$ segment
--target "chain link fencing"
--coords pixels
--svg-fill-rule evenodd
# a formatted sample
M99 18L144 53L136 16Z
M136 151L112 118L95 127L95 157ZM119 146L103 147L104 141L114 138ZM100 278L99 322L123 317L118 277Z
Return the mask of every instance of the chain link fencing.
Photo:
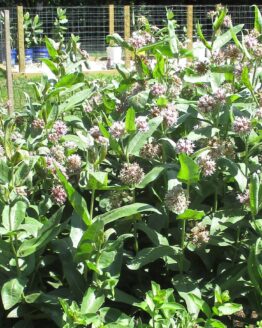
M80 36L81 47L93 56L101 57L105 55L106 47L106 37L109 33L110 18L109 17L109 6L74 6L69 7L64 7L68 21L68 29L66 35L67 40L71 34ZM130 7L131 13L131 33L135 28L136 18L142 15L147 17L150 23L162 28L166 20L166 9L173 10L178 25L177 32L180 36L186 31L187 21L187 5L181 5L163 6L159 5L141 5ZM57 7L47 6L49 7L23 7L24 13L29 12L32 17L38 14L43 25L44 34L51 38L54 36L54 22L56 18ZM239 24L244 24L247 29L253 28L254 20L254 7L247 5L229 5L228 8L234 25ZM208 12L215 10L215 5L195 5L193 8L193 23L195 29L195 24L199 21L202 25L203 32L207 38L211 35L212 30L211 21L208 17ZM114 31L124 37L124 6L114 6ZM15 48L17 31L17 7L1 8L10 10L12 45ZM0 43L3 54L4 51L4 34L3 25L1 22L0 27ZM259 5L260 9L262 9L262 5ZM0 58L4 59L3 55Z

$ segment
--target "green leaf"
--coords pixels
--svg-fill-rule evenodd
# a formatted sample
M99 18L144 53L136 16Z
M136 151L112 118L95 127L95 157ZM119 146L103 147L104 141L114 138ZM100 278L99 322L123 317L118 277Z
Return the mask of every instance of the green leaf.
M15 278L4 283L4 284L1 291L2 302L5 310L8 310L18 303L22 300L23 291L27 280Z
M253 173L250 180L249 190L250 196L250 208L253 216L254 216L258 213L259 209L259 197L260 181L259 177L257 173Z
M83 235L78 245L76 257L77 261L81 261L85 259L89 259L91 255L97 248L101 243L103 239L104 231L104 225L103 221L98 219L89 226Z
M235 35L241 31L243 29L244 25L245 24L240 24L238 25L233 27L229 30L220 36L218 36L214 42L213 46L213 50L218 50L228 43L232 38L232 33Z
M23 161L19 166L15 173L14 180L15 178L15 184L16 186L20 186L23 185L30 173L32 172L35 165L38 159L38 157L36 157L29 161Z
M215 33L218 29L219 29L222 24L227 13L227 9L225 8L224 8L220 10L219 14L216 18L213 24L213 27Z
M53 40L46 37L45 38L45 43L49 54L51 58L54 58L58 56L58 53L55 46L55 42Z
M72 294L79 300L82 298L85 288L85 282L84 278L78 270L73 259L72 248L71 240L68 238L64 238L62 239L54 240L51 244L53 251L58 255L61 262L63 271L63 275L67 282L70 288Z
M192 131L187 135L187 139L194 141L196 141L203 138L210 138L214 137L219 133L219 129L211 127L212 126L207 126L207 127L196 129Z
M135 226L136 229L143 231L155 246L164 245L165 245L169 246L168 239L159 233L154 229L150 228L146 223L142 222L138 222Z
M147 212L154 212L160 214L161 214L157 209L150 205L143 203L133 203L135 204L126 205L122 207L113 210L101 215L94 218L94 220L96 220L100 219L106 224L113 222L121 218L129 217L130 216L138 213Z
M89 287L84 296L82 301L81 308L81 313L85 314L92 313L96 313L104 303L105 299L105 296L100 293L97 292L95 288L91 287Z
M173 246L159 245L161 246L157 246L150 248L145 248L138 252L137 254L130 262L127 266L130 270L137 270L146 265L159 259L167 256L172 258L176 260L178 260L179 252L179 248Z
M38 232L37 236L38 237L27 240L24 241L18 249L17 255L20 257L26 257L32 254L46 246L51 240L55 238L60 231L61 227L59 223L61 219L63 211L63 207L61 207L58 211L53 214L52 216L43 226Z
M207 317L207 318L211 318L212 315L211 310L209 306L206 302L196 295L192 293L188 293L188 296L191 300Z
M258 238L256 242L252 247L248 258L248 272L251 280L253 284L256 289L260 294L262 297L262 238Z
M111 35L108 35L106 38L106 42L109 43L111 42L109 41L112 41L118 45L124 48L129 50L133 50L132 46L128 45L130 44L124 40L119 34L115 33Z
M125 124L126 131L129 133L134 131L136 130L135 121L135 112L134 108L130 107L132 108L129 108L126 115Z
M205 45L207 49L211 50L212 48L210 44L205 38L202 31L202 27L198 21L197 26L197 34L201 42Z
M118 289L119 288L115 288L115 292L112 298L116 302L124 303L129 305L133 305L133 304L138 302L138 299L137 299L133 296L123 291ZM109 297L110 299L110 296Z
M242 305L234 303L225 303L221 305L220 304L217 308L216 306L217 314L219 316L226 316L231 315L237 312L242 310Z
M68 199L70 202L76 213L80 215L85 223L87 224L85 225L91 225L91 221L86 202L84 198L74 189L70 182L68 182L64 175L62 173L58 168L56 168L57 172L57 175L67 194Z
M59 112L60 114L64 112L74 108L75 106L80 104L87 99L92 95L92 91L89 89L85 89L76 93L69 98L67 99L59 105Z
M247 184L247 178L246 178L238 164L234 162L227 158L220 158L218 161L219 164L223 170L228 169L229 172L231 176L235 179L238 184L239 188L242 192L245 191Z
M72 215L70 218L70 237L73 248L77 248L78 245L81 238L83 234L86 229L86 226L81 217L74 211L73 211Z
M0 160L0 183L3 184L8 183L9 181L9 177L10 171L8 166L4 160Z
M136 187L137 188L141 189L145 188L148 184L156 180L159 176L165 169L165 166L155 166L152 170L145 175L143 179Z
M227 326L226 326L220 321L216 319L208 319L206 322L205 328L227 328Z
M74 73L65 74L65 75L61 77L57 83L55 85L56 88L62 87L66 87L68 88L73 85L77 83L82 82L84 80L84 76L83 73L78 73L74 72Z
M196 282L191 279L190 277L186 276L176 275L172 280L172 282L178 293L180 297L181 297L185 300L188 312L194 316L194 317L198 317L198 316L200 309L188 294L190 293L200 298L201 300L201 292Z
M150 91L148 90L144 90L146 91L142 91L136 94L135 95L128 98L128 102L129 106L133 107L134 109L138 111L142 111L145 110L145 107L147 103L149 96Z
M210 75L209 73L201 76L197 75L186 75L184 76L184 80L185 82L194 83L206 83L210 81Z
M51 60L47 58L41 58L41 60L49 69L54 75L58 75L59 72L57 67L55 63Z
M252 92L253 90L253 88L249 78L249 71L247 66L243 66L245 67L243 68L241 76L241 80L243 83L248 89L248 90Z
M148 131L144 132L137 132L131 139L128 144L127 149L127 154L134 155L139 155L139 152L140 150L144 145L147 142L148 138L152 136L154 132L155 132L162 121L162 117L158 117L151 119L148 123L149 127Z
M3 220L3 226L9 231L14 231L18 229L20 225L23 221L24 220L27 207L27 205L24 201L20 200L17 200L12 206L8 205L5 206L3 212L2 216Z
M68 134L64 136L63 135L62 140L66 142L67 141L71 141L75 143L79 149L84 151L85 150L87 149L88 145L88 143L85 143L84 140L82 140L79 136L70 134Z
M189 184L197 183L199 181L200 173L198 165L194 162L194 160L187 155L183 153L182 152L179 156L180 166L181 166L177 176L178 179Z
M205 214L205 212L204 211L200 211L189 209L188 208L185 212L177 216L177 219L190 220L201 220Z
M261 13L258 7L256 6L258 5L253 5L253 6L255 9L255 13L254 28L256 30L261 34L262 32L262 18Z
M175 33L174 22L175 21L168 20L168 26L169 38L169 42L170 48L173 54L177 54L178 52L178 41Z
M107 186L108 182L108 173L106 172L98 171L96 172L90 172L88 176L88 188L92 190L97 190L102 189Z

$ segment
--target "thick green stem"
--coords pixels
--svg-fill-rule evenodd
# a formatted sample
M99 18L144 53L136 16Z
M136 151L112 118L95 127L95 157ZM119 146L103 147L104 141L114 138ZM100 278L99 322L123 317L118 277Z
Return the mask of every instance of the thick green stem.
M91 197L90 212L90 218L92 221L93 217L94 208L95 194L95 189L93 189L92 192Z
M17 272L18 276L19 276L21 272L20 270L19 263L16 250L13 237L11 234L10 238L10 242L12 251L15 259ZM10 230L12 230L11 215L11 209L9 206L9 226Z
M133 229L134 237L134 248L135 254L137 254L139 250L138 240L138 236L136 226L136 215L132 216L134 217ZM132 190L133 202L134 204L136 200L135 190L135 189Z
M214 212L216 212L218 208L218 196L217 189L215 190L214 201Z
M181 259L180 272L182 275L184 268L184 252L185 248L186 230L186 221L184 218L182 221L181 238ZM190 184L187 184L186 195L187 196L187 200L189 200L190 186Z
M18 276L20 276L21 270L20 272L19 261L17 255L16 249L15 248L14 241L12 236L10 236L10 241L12 252L13 252L16 264L16 267Z
M248 138L249 137L245 138L245 175L247 178L248 170L248 140L247 140Z

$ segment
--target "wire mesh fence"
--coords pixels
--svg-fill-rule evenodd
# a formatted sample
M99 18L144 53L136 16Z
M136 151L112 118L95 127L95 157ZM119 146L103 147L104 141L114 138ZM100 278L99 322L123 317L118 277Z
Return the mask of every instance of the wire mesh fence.
M68 29L66 35L66 40L72 34L80 36L81 47L92 55L104 56L106 48L106 37L109 33L109 6L84 6L80 7L73 6L69 7L65 7L68 20ZM131 32L135 29L136 18L142 15L147 17L151 24L153 24L161 28L164 26L166 18L166 9L173 10L178 25L177 32L180 36L185 32L187 24L187 5L181 5L163 6L159 5L140 5L131 7ZM47 6L49 7L23 7L24 13L28 11L33 18L37 13L43 25L44 34L53 39L54 33L54 23L57 13L57 7ZM233 5L227 7L232 18L233 24L245 24L245 28L249 29L253 27L254 15L254 8L248 5ZM195 5L193 11L193 20L194 26L198 21L201 23L203 31L208 40L211 33L212 28L211 21L208 17L208 12L215 9L215 5ZM114 6L114 31L124 37L124 6ZM11 31L13 42L12 46L15 47L17 31L17 7L5 8L10 10L11 26ZM2 51L4 48L4 40L3 25L0 23L0 42ZM4 55L0 57L4 60ZM259 8L262 9L262 4Z

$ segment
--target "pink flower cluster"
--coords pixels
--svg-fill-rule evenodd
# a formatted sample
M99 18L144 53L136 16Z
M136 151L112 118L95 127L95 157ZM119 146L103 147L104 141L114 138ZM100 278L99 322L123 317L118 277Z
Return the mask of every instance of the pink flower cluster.
M67 197L66 193L64 189L61 185L57 185L52 188L51 195L55 203L60 206L64 204L67 198Z
M202 171L204 176L210 176L214 174L216 170L216 162L208 155L203 155L198 159L198 163Z
M113 123L109 129L109 131L114 138L118 139L122 137L125 133L125 123L120 121L117 121Z
M250 132L252 128L250 119L246 118L248 117L241 116L243 117L236 117L234 122L233 125L233 129L236 133L245 134L246 134Z
M205 96L200 97L198 101L198 108L199 108L201 112L206 113L212 112L215 107L217 103L216 99L212 96L208 95L203 95Z
M136 48L140 48L150 43L153 43L154 41L154 37L147 32L145 31L141 31L141 30L132 33L132 37L129 39L129 43L132 47Z
M140 167L138 163L125 163L120 171L119 176L119 177L123 184L130 185L138 184L142 180L144 176L144 172L142 168Z
M82 163L81 158L78 154L73 154L69 156L67 160L67 168L70 173L77 173L81 168Z
M186 153L188 155L192 154L194 151L195 146L193 142L191 140L180 138L182 139L179 139L176 145L177 152L180 153Z
M250 201L250 197L249 190L244 191L243 193L239 193L236 198L237 198L237 199L241 204L245 204L248 205Z
M66 125L63 121L59 120L55 122L53 127L53 131L52 133L48 135L48 140L53 143L55 143L63 136L67 134L68 130Z
M178 117L178 113L174 104L170 103L167 107L162 110L161 113L160 113L163 118L164 121L167 126L167 127L171 127L175 125L177 122Z
M152 95L156 97L159 96L164 95L166 91L166 87L164 85L157 83L156 83L152 85L151 90Z
M95 126L89 130L90 135L91 135L98 144L103 145L108 145L108 139L102 136L100 130L98 126Z
M147 117L143 116L138 116L140 117L137 117L135 121L137 129L139 130L137 131L144 132L148 131L149 127L147 120Z
M34 119L32 123L32 127L35 129L43 130L42 129L44 128L45 124L44 120L39 118L35 119Z

